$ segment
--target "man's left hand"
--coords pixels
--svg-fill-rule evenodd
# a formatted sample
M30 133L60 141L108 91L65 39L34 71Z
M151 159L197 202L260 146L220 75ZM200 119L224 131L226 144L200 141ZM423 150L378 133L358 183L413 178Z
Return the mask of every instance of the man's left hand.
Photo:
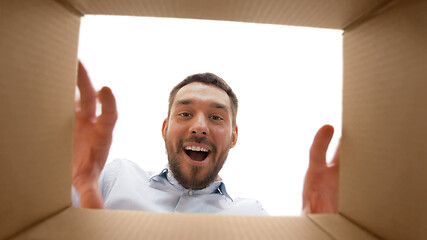
M307 214L318 213L338 213L338 179L340 150L340 146L338 145L335 155L330 163L326 163L326 153L334 132L333 126L325 125L317 132L310 150L310 157L309 166L306 173L303 192L303 213Z

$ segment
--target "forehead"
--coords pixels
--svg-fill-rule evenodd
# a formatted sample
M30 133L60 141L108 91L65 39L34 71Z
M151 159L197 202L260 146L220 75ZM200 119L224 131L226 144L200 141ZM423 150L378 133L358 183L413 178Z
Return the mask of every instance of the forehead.
M213 85L197 82L192 83L188 84L181 88L177 93L174 99L173 106L180 102L189 100L193 103L216 103L224 105L230 110L230 101L229 97L225 91Z

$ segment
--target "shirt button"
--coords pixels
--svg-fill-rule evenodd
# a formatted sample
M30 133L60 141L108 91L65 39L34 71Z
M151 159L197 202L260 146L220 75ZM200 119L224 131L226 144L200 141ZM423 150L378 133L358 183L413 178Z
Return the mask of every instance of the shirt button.
M171 178L172 176L171 172L168 172L167 175L168 178Z
M188 193L189 196L192 196L193 195L193 191L191 189Z

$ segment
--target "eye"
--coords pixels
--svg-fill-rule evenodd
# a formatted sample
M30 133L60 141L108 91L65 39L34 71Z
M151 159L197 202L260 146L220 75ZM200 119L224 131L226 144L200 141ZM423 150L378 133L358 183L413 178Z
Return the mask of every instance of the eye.
M210 119L217 120L223 120L223 118L219 116L214 115L210 117L212 118Z
M178 114L178 115L182 117L187 117L191 116L191 114L187 112L182 113Z

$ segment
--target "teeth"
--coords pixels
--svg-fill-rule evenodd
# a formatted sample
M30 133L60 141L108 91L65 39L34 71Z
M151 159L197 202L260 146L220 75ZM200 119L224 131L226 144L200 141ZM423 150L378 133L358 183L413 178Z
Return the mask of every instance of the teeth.
M209 150L203 147L197 146L187 146L186 145L185 150L197 151L208 152Z

